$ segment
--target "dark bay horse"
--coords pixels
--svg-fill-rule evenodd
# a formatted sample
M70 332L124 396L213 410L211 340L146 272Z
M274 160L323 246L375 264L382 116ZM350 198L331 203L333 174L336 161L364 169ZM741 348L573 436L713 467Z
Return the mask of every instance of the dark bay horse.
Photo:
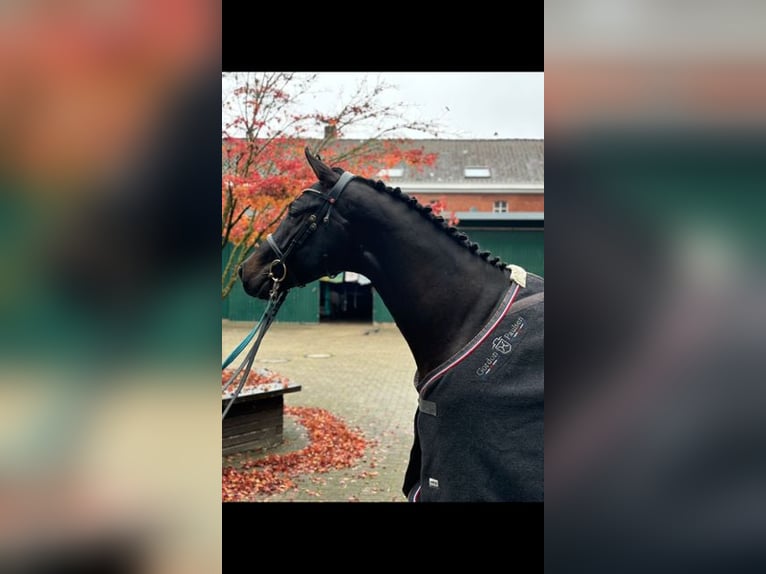
M286 289L343 271L355 271L368 277L380 294L410 348L418 367L414 382L420 397L415 419L415 439L403 490L411 501L543 501L543 279L480 251L477 244L403 192L326 165L306 149L306 156L319 181L303 192L290 206L287 216L274 233L245 261L238 272L247 294L266 299L272 285L269 274L285 278L279 288Z

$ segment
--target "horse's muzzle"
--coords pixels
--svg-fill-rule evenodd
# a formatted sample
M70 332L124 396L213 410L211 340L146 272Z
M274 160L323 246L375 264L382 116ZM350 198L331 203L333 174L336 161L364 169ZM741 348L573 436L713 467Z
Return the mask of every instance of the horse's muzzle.
M261 299L268 299L270 290L270 282L266 280L266 276L262 274L245 273L244 268L244 264L238 268L237 272L244 291L250 296Z

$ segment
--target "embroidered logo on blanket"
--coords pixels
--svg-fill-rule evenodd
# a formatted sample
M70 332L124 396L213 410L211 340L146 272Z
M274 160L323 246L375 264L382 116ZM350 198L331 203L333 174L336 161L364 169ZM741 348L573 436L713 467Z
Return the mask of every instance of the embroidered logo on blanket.
M488 376L495 368L502 357L508 355L512 352L514 342L523 334L526 323L523 317L518 317L509 330L503 334L495 338L492 343L493 352L487 357L480 367L476 370L476 374L480 377Z

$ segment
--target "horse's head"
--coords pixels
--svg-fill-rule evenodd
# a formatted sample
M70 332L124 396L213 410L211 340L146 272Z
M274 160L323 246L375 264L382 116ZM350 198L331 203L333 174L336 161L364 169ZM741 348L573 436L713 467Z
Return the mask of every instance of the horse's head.
M331 168L305 149L306 156L318 180L290 204L287 214L274 233L258 246L255 252L245 260L238 271L244 288L249 295L264 299L268 298L273 278L283 278L279 288L286 289L313 281L323 276L337 273L345 269L352 255L348 223L335 207L351 174L342 177L343 171Z

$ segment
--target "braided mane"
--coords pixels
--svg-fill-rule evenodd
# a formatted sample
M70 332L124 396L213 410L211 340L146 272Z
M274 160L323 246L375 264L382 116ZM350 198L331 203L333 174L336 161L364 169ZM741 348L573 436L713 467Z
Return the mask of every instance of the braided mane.
M378 192L387 193L398 200L403 202L410 208L417 212L436 227L444 232L456 242L481 258L491 265L499 269L504 270L507 264L500 259L500 257L492 256L490 251L479 251L479 244L471 241L467 235L448 223L443 217L434 215L431 206L420 204L416 199L401 191L400 187L392 188L387 186L384 182L358 177L358 178L372 187Z

